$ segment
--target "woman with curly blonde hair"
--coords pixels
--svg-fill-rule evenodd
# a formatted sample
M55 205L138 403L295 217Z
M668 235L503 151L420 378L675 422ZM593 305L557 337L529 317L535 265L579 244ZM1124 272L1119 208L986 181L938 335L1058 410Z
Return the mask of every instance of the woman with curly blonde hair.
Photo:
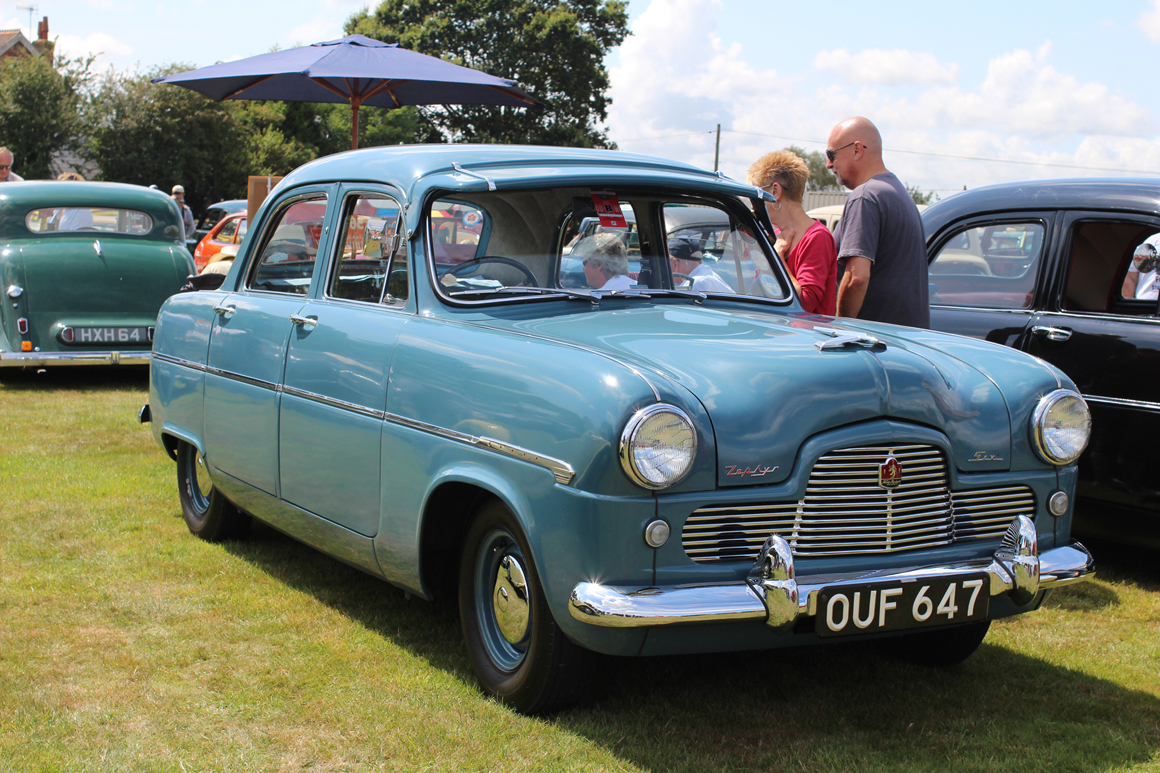
M776 203L766 203L767 213L779 233L775 249L786 262L805 311L833 316L836 312L837 274L837 253L833 237L828 229L805 213L802 202L810 171L804 161L792 151L783 150L766 154L748 169L748 182L771 193L777 199Z

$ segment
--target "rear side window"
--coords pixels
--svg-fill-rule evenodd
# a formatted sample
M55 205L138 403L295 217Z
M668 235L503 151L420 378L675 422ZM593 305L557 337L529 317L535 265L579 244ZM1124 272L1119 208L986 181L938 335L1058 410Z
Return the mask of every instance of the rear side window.
M27 228L34 234L41 234L57 232L92 232L146 235L153 229L153 219L148 215L139 211L98 207L68 207L66 208L44 208L33 210L26 215L25 222Z
M279 211L263 234L263 243L259 253L249 287L257 290L304 295L309 293L326 210L327 196L320 195L294 201Z
M929 267L929 280L932 286L931 302L936 305L984 308L1021 309L1031 308L1036 280L1042 261L1046 229L1042 222L1016 222L984 225L965 229L953 234L943 245Z
M339 251L328 293L330 297L373 303L400 305L406 301L409 287L405 244L400 244L400 250L394 250L396 243L402 242L397 236L400 207L394 199L375 194L357 194L348 197L344 208Z

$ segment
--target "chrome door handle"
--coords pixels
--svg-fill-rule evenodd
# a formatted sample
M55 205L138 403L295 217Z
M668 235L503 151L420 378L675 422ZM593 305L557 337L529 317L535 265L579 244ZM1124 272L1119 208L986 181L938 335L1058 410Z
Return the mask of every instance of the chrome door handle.
M1045 336L1050 340L1055 341L1066 341L1071 337L1072 333L1071 329L1046 326L1033 326L1031 331L1034 335Z
M231 318L236 312L236 305L220 303L214 306L213 310L219 314L223 315L227 319Z
M311 330L316 326L318 321L316 317L308 317L295 314L291 314L289 318L291 322L307 330Z

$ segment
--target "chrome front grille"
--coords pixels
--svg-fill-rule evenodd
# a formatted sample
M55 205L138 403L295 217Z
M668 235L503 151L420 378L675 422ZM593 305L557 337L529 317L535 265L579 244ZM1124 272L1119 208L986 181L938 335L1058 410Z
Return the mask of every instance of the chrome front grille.
M698 563L755 559L763 542L770 534L779 534L789 542L795 555L808 557L850 554L887 553L945 545L956 541L998 539L1019 513L1034 517L1035 503L1032 491L1022 486L950 493L946 461L938 448L926 445L908 445L838 449L820 458L812 469L804 499L794 502L760 503L700 508L687 519L682 530L682 542L687 555ZM879 468L891 454L902 466L902 482L890 491L879 486Z

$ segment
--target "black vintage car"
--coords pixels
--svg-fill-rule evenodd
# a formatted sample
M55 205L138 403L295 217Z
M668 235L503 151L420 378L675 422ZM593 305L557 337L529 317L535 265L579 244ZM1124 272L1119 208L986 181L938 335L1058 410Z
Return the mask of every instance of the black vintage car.
M1092 441L1080 460L1076 532L1160 547L1160 467L1156 462L1160 438L1160 306L1153 283L1145 290L1146 278L1157 269L1146 241L1160 233L1160 179L1086 179L1024 182L986 187L956 194L926 209L923 215L929 257L932 328L1010 345L1056 365L1074 380L1090 407L1093 423Z

